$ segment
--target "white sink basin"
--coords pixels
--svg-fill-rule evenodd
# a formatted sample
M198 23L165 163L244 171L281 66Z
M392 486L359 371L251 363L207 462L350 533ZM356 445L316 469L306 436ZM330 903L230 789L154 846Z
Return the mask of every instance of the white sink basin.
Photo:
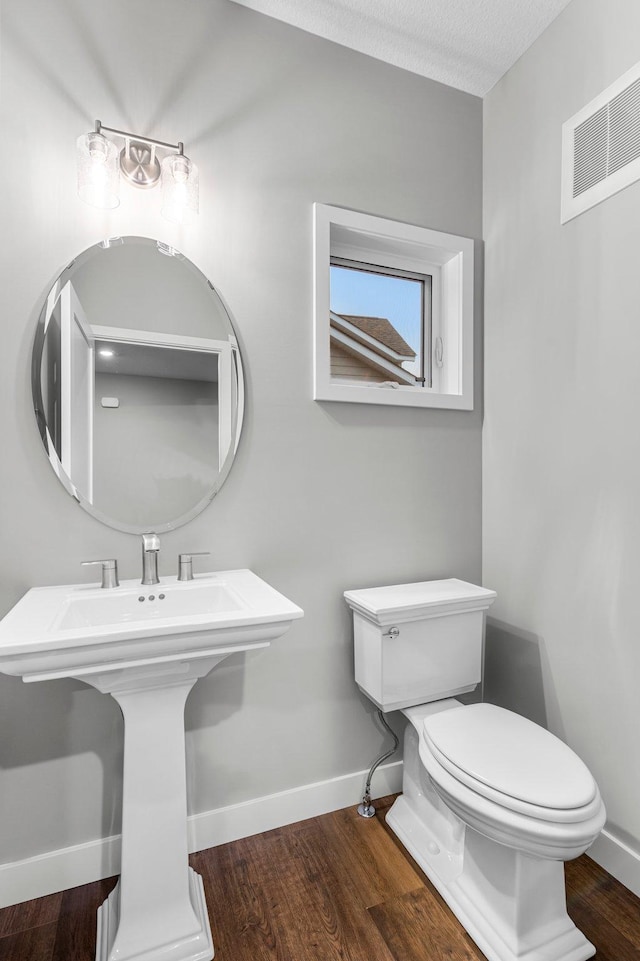
M55 631L101 627L113 627L130 624L141 626L146 623L153 624L155 631L158 621L171 621L174 625L188 619L199 619L246 609L247 605L225 582L213 582L208 578L187 584L175 583L157 585L141 593L139 585L122 589L93 591L89 594L82 591L67 595L53 626Z
M80 585L34 588L27 593L0 623L0 672L21 676L27 681L69 676L77 677L111 668L121 670L125 667L216 654L224 654L266 646L287 629L292 620L302 617L303 611L249 570L238 570L201 575L188 582L179 582L174 578L164 578L155 586L143 586L136 580L122 582L120 588L102 589L92 585Z

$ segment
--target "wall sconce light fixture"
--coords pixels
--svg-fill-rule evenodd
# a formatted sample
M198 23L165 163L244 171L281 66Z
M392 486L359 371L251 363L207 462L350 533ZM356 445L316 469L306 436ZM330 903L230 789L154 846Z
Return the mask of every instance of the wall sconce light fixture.
M134 186L145 189L153 187L160 181L162 193L161 212L166 219L179 224L186 224L192 221L199 211L198 167L183 153L183 143L171 144L104 126L96 120L95 130L77 139L78 193L81 199L90 205L103 209L115 208L119 205L119 184L121 176ZM119 150L114 141L104 135L104 131L123 140L125 145ZM159 161L157 154L157 148L166 155Z

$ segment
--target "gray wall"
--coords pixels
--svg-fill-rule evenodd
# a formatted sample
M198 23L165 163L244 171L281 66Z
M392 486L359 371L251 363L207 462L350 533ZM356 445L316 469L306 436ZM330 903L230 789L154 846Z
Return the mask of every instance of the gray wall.
M1 394L3 454L2 458L0 613L6 611L30 586L90 579L79 563L86 558L117 556L123 578L137 576L141 565L138 539L110 530L83 513L59 486L40 445L31 407L29 373L32 338L43 296L59 270L83 249L106 236L136 234L160 238L185 252L223 293L237 324L248 377L248 411L237 460L221 493L199 518L162 538L161 573L174 572L178 551L211 550L211 570L249 566L305 609L305 618L265 652L229 658L194 690L187 707L190 811L201 811L367 768L382 742L369 705L353 686L350 621L340 594L347 588L453 575L476 581L480 578L480 410L471 413L314 403L311 399L312 307L312 202L337 204L478 239L481 235L481 101L362 56L221 0L112 0L104 5L82 0L4 0L2 43L3 214ZM25 684L0 676L0 860L10 861L112 833L118 828L121 721L115 702L76 681ZM182 231L160 219L158 196L124 189L119 209L104 213L85 206L75 196L74 143L98 118L109 125L184 143L201 174L201 214L197 227Z
M484 468L484 584L499 593L488 638L488 697L545 722L582 755L601 785L613 833L640 850L640 770L638 755L640 653L637 603L640 572L640 455L638 358L640 354L638 239L640 184L634 185L562 227L560 223L560 156L562 124L639 60L640 6L636 0L575 0L485 99L485 183L486 300Z
M125 524L156 530L169 519L183 517L210 494L219 472L218 383L174 378L96 373L94 416L94 468L95 478L93 504L104 515ZM101 401L104 396L118 398L118 408L103 408Z

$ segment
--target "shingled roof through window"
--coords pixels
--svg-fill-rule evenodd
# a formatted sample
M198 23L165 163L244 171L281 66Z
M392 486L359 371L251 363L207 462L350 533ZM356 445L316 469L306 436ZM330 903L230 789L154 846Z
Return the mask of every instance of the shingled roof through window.
M380 317L372 317L340 314L338 315L369 336L374 338L389 349L408 359L416 356L415 352L406 342L393 326L388 319Z

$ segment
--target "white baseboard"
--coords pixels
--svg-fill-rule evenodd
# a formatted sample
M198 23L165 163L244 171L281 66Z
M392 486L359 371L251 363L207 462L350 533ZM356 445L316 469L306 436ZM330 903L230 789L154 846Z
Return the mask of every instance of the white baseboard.
M587 853L595 861L636 895L640 897L640 854L607 830L603 830Z
M191 816L188 820L189 851L198 851L359 803L363 792L367 770L350 774ZM0 908L19 903L118 874L120 869L120 835L69 847L19 861L0 865ZM634 893L640 897L640 855L605 829L588 852L589 856ZM402 782L402 761L378 767L374 778L375 798L401 791Z
M191 816L188 820L189 851L194 852L356 804L361 800L368 770L353 773ZM19 903L118 874L120 869L120 835L57 850L16 862L0 864L0 908ZM375 798L402 790L402 761L378 767L374 777Z

